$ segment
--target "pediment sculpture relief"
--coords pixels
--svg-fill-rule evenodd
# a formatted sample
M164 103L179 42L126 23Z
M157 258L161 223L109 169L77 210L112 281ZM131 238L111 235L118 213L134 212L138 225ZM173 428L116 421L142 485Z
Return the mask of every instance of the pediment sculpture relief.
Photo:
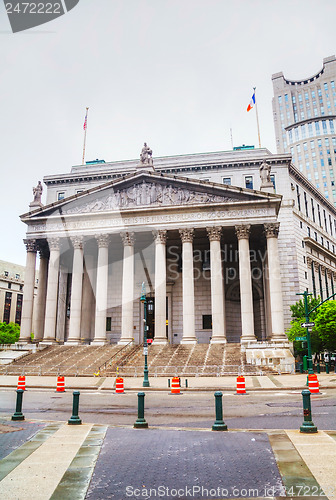
M66 208L62 211L67 214L106 211L126 208L130 208L148 206L167 206L206 203L227 202L239 201L238 199L222 196L214 195L210 193L203 193L168 185L164 186L158 183L142 181L143 182L122 190L117 190L106 195L79 206Z

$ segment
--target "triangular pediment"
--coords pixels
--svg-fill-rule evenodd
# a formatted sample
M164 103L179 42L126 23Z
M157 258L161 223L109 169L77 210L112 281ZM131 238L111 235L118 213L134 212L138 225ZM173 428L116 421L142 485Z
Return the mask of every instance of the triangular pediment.
M159 207L171 207L197 205L214 205L226 203L234 203L251 202L271 200L280 201L281 197L272 194L194 179L148 172L138 172L107 183L63 200L44 207L21 217L31 219L37 217L52 215L57 213L63 216L75 214L88 214L139 209L145 209Z

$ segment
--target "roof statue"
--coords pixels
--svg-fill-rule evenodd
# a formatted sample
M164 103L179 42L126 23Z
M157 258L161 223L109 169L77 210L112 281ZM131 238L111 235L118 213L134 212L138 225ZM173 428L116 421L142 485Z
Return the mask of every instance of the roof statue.
M43 189L43 187L40 180L38 182L37 186L32 188L33 194L33 200L30 204L29 206L30 208L39 207L43 207L41 200Z
M263 161L260 166L259 169L260 177L261 181L260 190L263 191L274 192L274 187L270 176L271 168L269 164L265 161Z
M143 169L154 171L152 153L152 149L148 146L146 142L145 142L140 154L140 163L137 168L144 170Z

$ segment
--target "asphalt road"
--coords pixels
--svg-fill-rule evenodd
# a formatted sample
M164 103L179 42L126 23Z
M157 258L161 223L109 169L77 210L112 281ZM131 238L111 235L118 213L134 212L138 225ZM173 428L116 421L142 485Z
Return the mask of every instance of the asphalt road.
M229 393L223 393L223 408L224 420L230 429L297 429L303 421L302 398L300 391L276 392L267 391L240 396ZM185 392L181 395L173 395L163 391L145 393L145 418L150 426L163 427L210 428L215 418L215 398L212 392ZM128 392L120 395L110 392L82 390L80 395L79 414L83 422L113 425L133 425L137 417L137 392ZM26 390L23 399L23 412L26 419L67 421L72 413L72 391L60 394L50 390ZM320 430L336 430L336 389L328 389L321 395L311 395L313 421ZM0 418L11 416L15 412L16 390L0 390Z

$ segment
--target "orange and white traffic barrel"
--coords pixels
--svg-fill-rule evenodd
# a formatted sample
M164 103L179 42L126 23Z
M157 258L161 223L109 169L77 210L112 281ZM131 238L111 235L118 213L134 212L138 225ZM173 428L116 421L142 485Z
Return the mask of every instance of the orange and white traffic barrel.
M123 378L121 377L117 377L116 380L116 393L120 394L123 393L124 393L124 385Z
M65 392L65 381L64 376L58 376L57 381L57 385L56 392Z
M315 394L320 392L319 389L319 384L318 379L316 374L309 374L308 377L308 386L310 393Z
M245 383L245 377L243 376L238 376L237 379L237 390L236 394L246 394Z
M25 390L25 376L23 375L24 376L19 376L18 379L18 384L17 389L20 389Z
M179 377L173 377L171 385L171 394L180 394L180 381Z

